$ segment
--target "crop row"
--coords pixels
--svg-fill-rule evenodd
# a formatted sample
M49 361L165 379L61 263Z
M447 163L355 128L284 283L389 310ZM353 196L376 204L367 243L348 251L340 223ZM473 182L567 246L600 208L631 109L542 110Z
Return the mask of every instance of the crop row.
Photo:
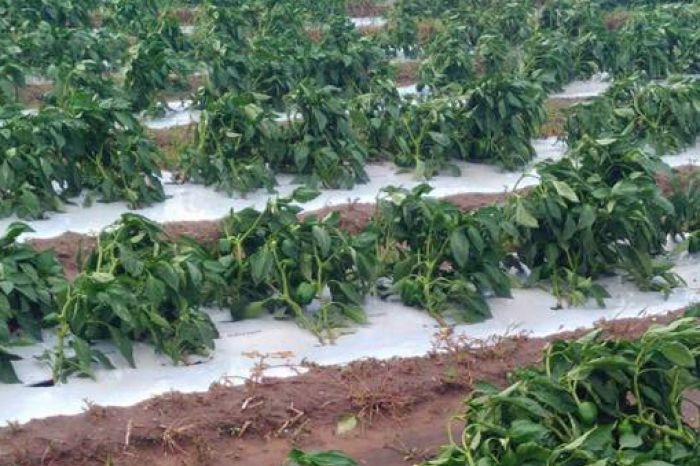
M689 415L689 396L700 382L700 327L696 315L677 320L666 326L653 326L638 339L630 341L607 341L598 330L574 341L557 341L547 347L543 362L535 367L518 368L510 378L511 385L504 389L483 383L477 383L465 402L464 412L456 418L463 427L461 434L442 447L434 458L424 462L422 466L509 466L522 465L581 466L586 465L695 466L700 452L700 436ZM356 462L338 451L303 453L295 450L290 456L292 464L316 466L358 466Z
M520 167L534 156L531 141L544 117L543 95L538 85L511 75L493 75L460 92L421 99L401 99L390 80L373 80L370 93L347 99L340 96L337 87L319 87L305 80L285 99L295 113L287 124L280 125L263 95L231 91L210 102L203 111L192 144L182 150L177 171L180 177L232 192L248 192L262 187L274 189L277 173L293 173L310 187L347 188L367 180L364 165L371 160L390 160L400 167L413 169L418 177L428 178L444 170L459 174L455 161L491 162L510 168ZM87 190L87 202L126 200L130 207L139 207L164 200L159 168L163 163L162 155L129 110L129 103L115 87L102 87L103 98L95 98L85 83L104 84L104 78L95 78L86 70L76 70L36 115L15 113L5 120L0 135L0 193L0 216L16 215L28 218L42 218L47 210L58 210L71 198ZM650 82L637 76L619 81L604 95L569 110L565 131L571 148L586 134L600 140L622 134L654 146L659 154L678 151L693 143L700 130L700 81L680 80L662 83Z
M280 1L271 7L263 1L242 5L227 2L199 5L195 38L183 36L168 3L117 1L102 6L115 12L101 15L104 28L88 34L110 34L110 27L138 38L130 48L121 86L106 74L114 60L100 51L112 53L120 48L99 36L93 46L82 42L49 48L43 39L23 52L12 46L5 47L6 77L22 77L10 69L30 65L35 49L48 53L55 82L36 115L22 114L17 106L3 106L0 139L0 216L40 217L82 192L88 192L88 202L124 200L133 208L164 200L158 169L166 162L131 113L154 105L173 82L187 80L180 63L206 63L205 82L194 99L204 113L193 144L181 151L175 168L181 177L232 192L274 187L276 172L293 173L308 184L342 189L367 180L363 165L369 160L391 160L425 178L445 170L457 173L453 160L485 161L514 169L533 158L531 141L545 117L543 106L545 91L600 69L614 70L617 61L582 59L566 41L588 36L602 27L600 6L555 2L538 11L531 5L504 8L495 1L475 23L466 6L440 13L441 29L426 50L420 72L422 83L434 89L429 97L406 101L399 97L391 81L386 51L390 49L380 38L362 38L334 5L318 38L308 37L308 13L293 13L306 7ZM697 7L688 5L681 16L674 5L633 10L633 19L656 21L669 36L653 56L665 57L668 66L653 66L636 59L619 74L643 70L655 77L673 71L692 72L697 63L695 28L689 27L698 16ZM21 44L23 35L41 34L45 27L68 34L85 32L85 4L54 0L43 17L9 3L0 36ZM657 125L667 129L667 114L689 125L682 136L686 144L697 130L696 89L691 87L681 106L679 94L641 96L652 108L657 100L668 107ZM273 111L284 106L301 117L284 126L273 124ZM605 40L617 44L624 29L637 20L630 19L619 31L605 31ZM409 4L399 2L394 10L413 18L421 17ZM532 29L521 33L508 29L520 24ZM536 25L521 21L536 13ZM604 107L598 115L619 114ZM458 44L463 50L457 54L448 44ZM614 132L626 121L619 117ZM590 118L588 130L599 121ZM444 62L456 58L459 64Z
M61 68L72 68L85 59L98 64L101 72L122 70L124 85L136 110L154 106L166 91L185 90L188 73L204 67L210 76L208 86L220 91L243 87L251 91L268 94L279 103L279 99L307 76L319 79L321 85L363 84L363 71L383 72L368 60L376 60L376 51L425 57L420 73L421 83L437 87L457 81L463 83L494 72L518 72L541 82L547 89L603 69L620 76L642 70L654 79L672 72L689 73L698 72L698 6L678 3L650 8L632 8L614 27L605 22L606 7L602 2L550 1L541 8L527 2L462 2L436 9L414 1L397 2L390 12L387 30L346 44L342 28L348 19L335 2L329 2L329 8L313 8L298 2L204 2L195 13L195 35L183 35L172 2L122 0L107 2L88 1L79 3L62 0L50 0L42 9L53 14L40 15L30 8L20 8L10 1L4 8L6 19L0 26L0 39L8 43L0 60L6 72L3 87L6 99L12 99L12 86L22 86L28 73L57 75ZM420 25L429 19L433 24L431 37L420 39ZM100 11L101 28L91 29L89 10Z
M599 140L585 136L564 160L542 164L538 169L541 184L526 193L514 194L505 203L463 213L452 204L426 196L431 189L424 184L411 191L388 187L379 199L377 213L361 233L350 235L339 228L339 213L300 220L295 202L306 202L316 193L300 187L290 199L272 199L264 210L246 209L224 218L219 238L212 247L187 239L167 238L159 226L137 214L127 214L99 235L96 247L81 262L79 275L69 283L52 253L39 253L16 240L29 227L15 223L0 242L0 340L5 346L27 338L39 338L41 328L56 328L58 345L43 356L59 382L72 374L91 375L94 362L110 367L110 361L90 344L109 338L128 362L133 364L132 341L148 342L177 362L186 362L188 355L212 350L217 331L202 306L215 305L229 309L234 320L270 312L280 318L291 317L323 339L332 337L333 328L366 321L362 306L367 293L400 300L407 305L423 309L439 320L479 321L489 317L488 295L509 296L512 286L549 285L562 306L579 305L591 297L603 305L608 292L593 280L617 272L643 290L668 291L683 281L671 271L672 261L664 252L669 234L694 253L700 245L700 191L695 177L678 184L666 198L654 180L656 163L627 137ZM16 381L11 371L9 350L3 349L3 381Z

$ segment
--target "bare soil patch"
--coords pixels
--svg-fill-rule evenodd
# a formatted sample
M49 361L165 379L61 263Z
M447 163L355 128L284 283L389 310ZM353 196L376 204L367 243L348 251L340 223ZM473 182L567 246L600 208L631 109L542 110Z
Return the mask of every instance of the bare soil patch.
M521 335L468 347L447 333L436 335L434 353L420 358L359 361L344 367L306 367L308 373L289 379L271 379L256 375L244 385L235 387L224 382L212 385L208 392L192 394L170 393L127 408L103 407L88 403L82 415L52 417L0 429L0 464L23 466L36 465L197 465L280 465L291 447L296 446L308 449L342 449L365 465L404 466L416 463L433 454L435 448L447 441L446 427L450 418L461 410L461 403L475 381L487 381L505 387L509 374L516 368L538 363L548 342L557 339L578 337L585 330L560 334L547 339L533 339ZM597 324L608 338L636 338L653 322L666 322L679 315L679 311L664 317L603 322ZM359 426L344 435L337 434L338 421L344 416L354 416ZM688 404L687 415L697 417L697 409Z
M161 129L147 129L147 135L153 139L161 150L165 159L164 169L176 170L179 165L180 155L183 150L193 142L194 138L194 132L196 128L196 123L191 124Z
M17 92L17 97L18 101L28 107L38 107L42 102L44 95L53 89L53 83L43 83L41 84L29 84L19 88Z
M370 17L379 16L386 12L390 9L390 5L386 4L380 4L372 0L352 0L347 2L346 9L349 16L354 17Z
M551 98L545 102L546 120L540 129L540 137L545 137L560 136L565 133L564 128L566 121L566 110L573 105L585 100L587 99L573 99Z
M69 279L75 277L80 269L78 265L80 257L85 257L96 246L94 237L69 231L56 237L45 239L33 239L28 242L40 250L53 249L62 263ZM322 217L333 212L340 212L340 227L349 233L354 234L361 232L369 223L376 210L376 204L350 201L346 203L322 208L315 211L301 213L301 217L312 216ZM211 221L169 222L162 225L166 233L172 238L187 236L195 239L205 244L213 244L219 236L220 228L220 219ZM444 199L458 206L462 211L467 212L489 205L505 202L514 192L504 192L500 193L464 193L445 197ZM657 173L657 181L663 192L667 194L671 192L669 173ZM690 175L698 171L697 167L689 165L675 168L673 172L679 174L682 180L687 180ZM516 192L523 193L530 188L525 188Z
M405 86L413 84L418 81L418 74L420 66L420 61L417 60L413 61L405 61L394 64L395 72L395 81L398 86Z

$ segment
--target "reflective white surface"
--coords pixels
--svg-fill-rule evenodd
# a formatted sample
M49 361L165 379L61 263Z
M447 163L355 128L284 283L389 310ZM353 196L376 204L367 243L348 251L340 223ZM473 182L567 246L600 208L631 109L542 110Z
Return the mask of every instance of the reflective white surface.
M290 356L281 360L271 359L267 362L298 364L303 360L320 364L339 364L370 357L382 359L426 355L431 349L439 329L435 321L425 313L396 303L370 298L365 305L370 324L350 329L343 335L339 335L334 344L321 345L313 335L289 321L278 321L268 318L231 323L227 311L211 311L221 335L211 359L191 366L175 366L145 345L135 345L136 370L129 367L108 343L101 346L119 368L111 371L97 370L97 381L73 378L68 383L54 387L32 388L21 385L0 385L0 399L13 402L0 404L0 423L11 421L25 422L33 418L81 413L87 401L103 405L125 406L174 390L182 392L206 391L212 383L225 379L238 385L249 375L256 362L243 354L255 351L264 354L291 352ZM455 334L478 340L485 340L491 337L524 333L537 337L565 331L591 327L598 320L663 314L700 301L700 256L681 258L675 270L688 282L688 287L675 290L666 301L660 293L642 293L618 277L601 280L612 296L603 310L593 303L577 308L554 310L555 298L540 289L518 289L513 291L513 299L496 298L489 300L494 317L480 324L455 326ZM25 359L15 364L19 376L27 384L50 379L50 370L31 357L52 346L50 338L41 345L16 349ZM286 368L272 371L267 375L290 376L296 372Z
M377 27L384 26L387 22L386 18L376 16L374 17L355 17L351 18L351 22L358 28L365 27Z
M587 80L576 80L564 85L562 91L550 95L551 98L562 99L582 99L595 97L603 93L611 86L612 82L610 76L605 73L597 74Z
M266 190L259 190L245 196L239 195L231 197L206 186L189 184L166 184L165 189L169 198L164 202L134 212L161 223L179 221L215 220L223 217L232 209L238 210L249 206L263 208L270 196ZM538 161L562 157L565 147L554 138L533 141L538 155L526 170L509 172L492 165L458 162L462 172L460 177L438 176L428 181L434 188L434 196L444 196L468 192L481 193L496 193L512 190L515 186L524 187L537 183L531 166ZM88 207L83 207L80 197L73 205L66 205L63 213L48 213L49 219L26 222L36 231L25 237L50 238L67 231L82 233L94 233L117 220L121 214L129 211L125 204L120 202L106 204L96 203ZM373 202L382 188L391 185L411 187L423 182L415 177L412 172L399 173L395 164L370 164L366 168L370 178L369 183L356 185L353 190L324 190L319 197L304 205L305 210L316 210L323 207L346 203L350 201ZM300 185L293 184L293 176L282 175L277 177L280 184L277 188L281 196L288 195ZM0 220L0 232L18 218L10 217ZM166 183L170 176L166 172L163 179Z

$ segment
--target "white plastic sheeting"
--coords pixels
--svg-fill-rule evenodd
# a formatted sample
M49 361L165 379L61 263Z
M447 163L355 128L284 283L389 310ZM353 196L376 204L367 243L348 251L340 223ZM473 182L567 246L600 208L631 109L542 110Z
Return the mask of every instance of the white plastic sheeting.
M169 102L168 106L171 110L161 117L153 119L146 119L144 122L145 126L152 129L164 129L192 124L199 121L200 111L191 108L192 102L188 100ZM593 76L590 80L578 81L574 81L566 85L560 93L553 94L549 97L560 99L576 99L591 98L599 95L605 92L611 84L606 73ZM399 95L403 96L419 94L416 84L411 84L397 87ZM277 113L277 121L283 121L287 119L283 113ZM429 92L426 87L420 94L426 96Z
M166 201L134 212L136 212L158 222L213 220L223 218L232 208L237 210L247 207L263 208L270 195L264 189L244 196L231 196L200 185L184 184L165 184L165 190L169 197ZM561 158L565 147L554 138L533 141L538 154L536 160L524 171L507 172L493 165L469 163L459 163L462 173L460 177L439 176L429 180L437 197L467 192L492 193L512 190L518 182L520 187L536 184L537 180L532 172L532 165L540 160ZM74 205L67 205L62 213L50 213L48 219L26 222L36 231L26 236L37 238L50 238L67 231L82 233L96 232L117 220L121 214L130 211L124 203L94 204L88 207L82 207L82 198L77 198ZM381 189L389 185L412 187L423 181L417 179L412 172L398 173L395 164L370 164L366 168L370 178L369 183L357 185L353 190L324 190L319 197L304 205L305 210L316 210L323 207L342 204L349 201L374 202ZM299 185L293 184L293 176L278 176L280 195L288 195ZM4 231L9 224L17 218L0 219L0 231ZM169 177L167 173L163 180L167 183Z
M388 21L382 17L378 17L355 17L351 18L351 22L358 28L367 27L379 27L384 26Z
M167 102L167 109L164 115L156 118L152 118L144 119L143 123L148 129L161 130L198 123L201 111L191 108L192 104L192 100L183 100L179 101Z
M597 74L587 80L576 80L564 85L562 91L549 96L552 98L559 99L585 99L595 97L605 92L612 85L611 77L606 73L600 73L602 74Z
M182 221L216 220L222 218L232 209L238 210L248 207L263 208L270 194L262 189L246 195L229 195L201 185L170 183L170 174L164 173L165 192L170 197L165 201L143 209L133 211L160 223ZM517 186L524 187L537 184L538 180L534 172L534 165L544 160L557 160L564 155L567 146L553 138L532 141L538 156L525 170L509 172L492 165L461 162L457 164L462 172L461 177L437 176L427 181L434 188L433 195L440 197L464 193L496 193L510 191ZM60 213L48 213L48 219L27 222L36 232L26 234L25 238L51 238L67 231L82 233L95 233L118 219L122 214L130 211L124 203L118 202L106 204L96 203L88 207L83 207L83 198L77 198ZM392 163L366 165L366 169L370 178L369 183L356 185L353 190L323 190L319 197L303 205L305 211L352 202L374 202L381 189L389 185L401 186L409 188L425 181L416 178L411 171L402 172ZM700 140L695 145L679 154L665 156L661 159L672 167L686 165L700 165ZM290 175L279 175L277 191L282 196L288 195L298 186ZM13 216L0 220L0 232L4 231L11 222L19 220Z
M165 358L143 344L135 347L136 369L129 368L112 347L106 344L102 347L119 368L111 371L97 370L97 381L73 378L66 384L50 387L30 387L23 385L0 385L0 399L13 402L0 404L0 423L11 421L25 422L33 418L80 413L89 402L105 405L126 406L169 391L192 392L205 391L212 383L223 380L240 384L249 374L257 361L243 354L257 351L262 354L290 352L289 356L281 360L269 359L270 364L298 364L303 360L320 364L341 364L367 357L383 359L424 355L431 350L438 328L436 322L423 312L403 306L399 303L370 298L365 307L369 316L369 324L350 329L336 339L334 344L321 345L316 337L289 321L278 321L268 318L232 323L225 311L211 311L221 335L211 359L191 366L174 366ZM590 327L598 320L663 314L700 301L700 257L683 257L674 270L688 282L688 287L674 290L666 300L660 293L642 293L618 277L600 281L612 295L604 309L591 304L578 308L552 310L556 300L541 289L515 289L513 299L497 298L489 300L494 317L480 324L455 326L455 336L463 335L471 339L486 340L490 337L526 333L532 336L543 336L562 331ZM33 357L52 347L48 338L43 344L16 349L24 358L15 364L19 377L27 384L50 379L50 370ZM277 368L266 375L289 376L297 373L289 368Z

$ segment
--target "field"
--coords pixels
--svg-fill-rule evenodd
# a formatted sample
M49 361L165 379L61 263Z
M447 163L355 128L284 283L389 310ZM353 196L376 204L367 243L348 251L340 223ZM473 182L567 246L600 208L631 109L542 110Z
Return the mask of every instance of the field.
M454 466L700 466L700 73L700 1L601 0L0 0L0 424L0 466L89 465Z

